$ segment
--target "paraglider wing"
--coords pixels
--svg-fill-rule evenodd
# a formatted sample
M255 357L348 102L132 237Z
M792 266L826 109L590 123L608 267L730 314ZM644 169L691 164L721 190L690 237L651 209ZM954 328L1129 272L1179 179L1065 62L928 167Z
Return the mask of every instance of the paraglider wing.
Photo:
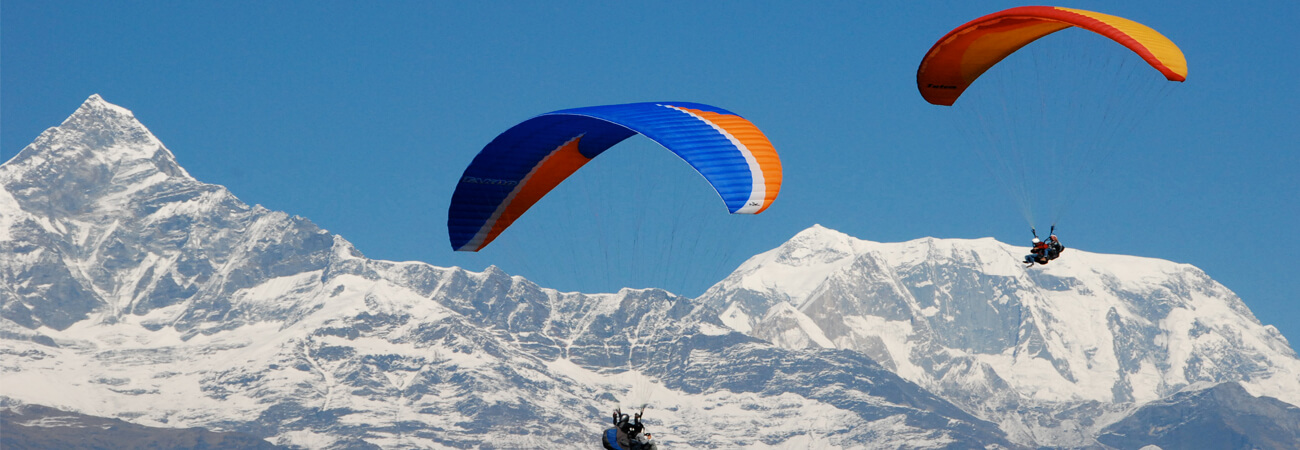
M667 102L598 106L556 111L538 116L514 126L494 139L476 156L459 181L449 209L448 229L452 246L456 251L478 251L491 242L534 204L587 162L628 137L639 133L653 140L682 158L704 177L722 198L731 213L757 214L766 209L778 194L782 176L779 158L771 144L759 129L742 117L723 109L696 103Z
M991 67L1021 48L1044 36L1074 26L1094 32L1113 40L1135 52L1170 81L1184 81L1187 75L1187 65L1184 55L1174 43L1158 32L1140 23L1119 17L1083 10L1042 6L1025 6L1000 11L971 21L951 31L937 42L926 55L918 68L917 85L923 97L932 104L951 106L970 84Z

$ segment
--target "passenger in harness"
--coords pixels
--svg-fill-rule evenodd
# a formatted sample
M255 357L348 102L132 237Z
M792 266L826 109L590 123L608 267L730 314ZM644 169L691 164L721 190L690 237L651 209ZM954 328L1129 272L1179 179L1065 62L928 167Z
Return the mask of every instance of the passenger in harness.
M1056 235L1052 234L1046 242L1048 246L1047 253L1047 260L1053 260L1057 259L1065 248L1059 241Z
M602 436L603 448L611 450L653 450L657 448L649 433L641 434L644 429L641 419L644 408L642 406L642 412L638 412L631 420L627 414L623 414L620 409L616 409L613 414L613 427L606 430Z

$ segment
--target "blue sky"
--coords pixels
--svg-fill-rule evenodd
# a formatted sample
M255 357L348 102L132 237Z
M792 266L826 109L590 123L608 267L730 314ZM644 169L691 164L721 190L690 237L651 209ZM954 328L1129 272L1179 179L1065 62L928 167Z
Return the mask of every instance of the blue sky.
M4 1L0 5L0 160L8 160L46 128L57 125L92 93L134 111L197 179L226 186L242 200L305 217L346 238L371 258L420 261L479 270L491 264L561 290L597 291L655 285L688 295L697 295L749 256L774 247L816 223L868 240L890 242L926 237L995 239L1023 245L1028 233L1016 206L937 106L926 104L915 90L915 66L938 37L971 18L1019 4L1006 2L576 2L296 2ZM1189 61L1189 80L1172 91L1136 130L1123 139L1060 222L1066 245L1088 251L1148 256L1196 265L1239 294L1261 320L1300 340L1300 273L1290 261L1300 250L1290 233L1300 221L1300 131L1294 25L1300 6L1294 1L1190 2L1080 1L1066 6L1128 17L1157 29L1181 46ZM690 101L716 105L744 115L765 132L781 154L786 179L777 202L760 216L732 217L697 174L643 137L630 139L586 167L479 255L451 252L445 229L447 204L462 169L496 134L536 114L566 108L642 101Z

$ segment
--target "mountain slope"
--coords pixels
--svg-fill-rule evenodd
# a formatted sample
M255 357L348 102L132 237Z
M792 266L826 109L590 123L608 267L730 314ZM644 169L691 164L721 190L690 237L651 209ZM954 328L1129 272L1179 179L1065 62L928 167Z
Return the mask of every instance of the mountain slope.
M1000 430L850 350L786 350L727 329L709 307L657 290L628 290L606 294L559 293L492 268L480 273L419 263L368 260L349 243L302 218L243 204L223 187L195 181L130 112L93 95L61 126L51 129L0 168L0 378L0 395L18 403L43 405L155 427L199 427L252 434L280 444L310 447L462 447L475 445L554 447L595 441L611 407L650 402L649 427L663 443L675 447L780 446L933 448L983 446L1013 447Z
M1157 445L1163 448L1194 449L1293 449L1300 440L1300 408L1268 397L1251 396L1237 383L1224 383L1211 387L1197 386L1164 399L1144 405L1128 417L1105 428L1098 440L1115 448L1136 448L1148 445Z
M753 257L701 298L722 312L719 317L731 327L788 348L835 348L855 350L986 420L997 422L1018 442L1029 445L1094 445L1100 427L1119 419L1131 406L1166 397L1195 382L1239 382L1253 392L1300 404L1300 361L1276 328L1262 325L1233 293L1193 266L1146 258L1097 254L1070 248L1053 264L1026 269L1018 261L1028 250L988 240L924 239L901 243L877 243L858 239L815 225L774 250Z
M274 449L283 447L273 445L261 439L241 433L215 433L200 429L186 429L146 427L115 419L108 419L31 405L17 405L0 408L0 429L5 430L0 435L0 447L12 450L62 448L104 449L123 448L211 448L234 449Z

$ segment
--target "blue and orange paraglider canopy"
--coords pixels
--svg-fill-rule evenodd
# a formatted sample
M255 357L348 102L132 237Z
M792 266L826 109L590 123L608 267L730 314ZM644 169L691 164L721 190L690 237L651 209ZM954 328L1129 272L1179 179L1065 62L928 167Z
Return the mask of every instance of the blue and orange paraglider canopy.
M1042 37L1070 27L1076 27L1094 32L1115 41L1131 50L1171 81L1185 81L1187 74L1187 63L1181 50L1170 40L1155 30L1137 22L1120 17L1077 9L1043 6L1023 6L996 12L973 20L951 31L936 42L921 62L917 74L917 85L923 97L932 104L951 106L971 84L985 72L1011 54Z
M490 243L540 199L589 161L618 143L636 134L644 135L681 157L706 179L722 198L731 213L756 214L765 210L775 199L780 189L782 173L778 155L764 134L749 121L727 110L703 104L680 102L659 102L586 107L549 112L522 122L500 134L477 155L460 178L449 209L448 228L452 249L459 251L478 251Z

